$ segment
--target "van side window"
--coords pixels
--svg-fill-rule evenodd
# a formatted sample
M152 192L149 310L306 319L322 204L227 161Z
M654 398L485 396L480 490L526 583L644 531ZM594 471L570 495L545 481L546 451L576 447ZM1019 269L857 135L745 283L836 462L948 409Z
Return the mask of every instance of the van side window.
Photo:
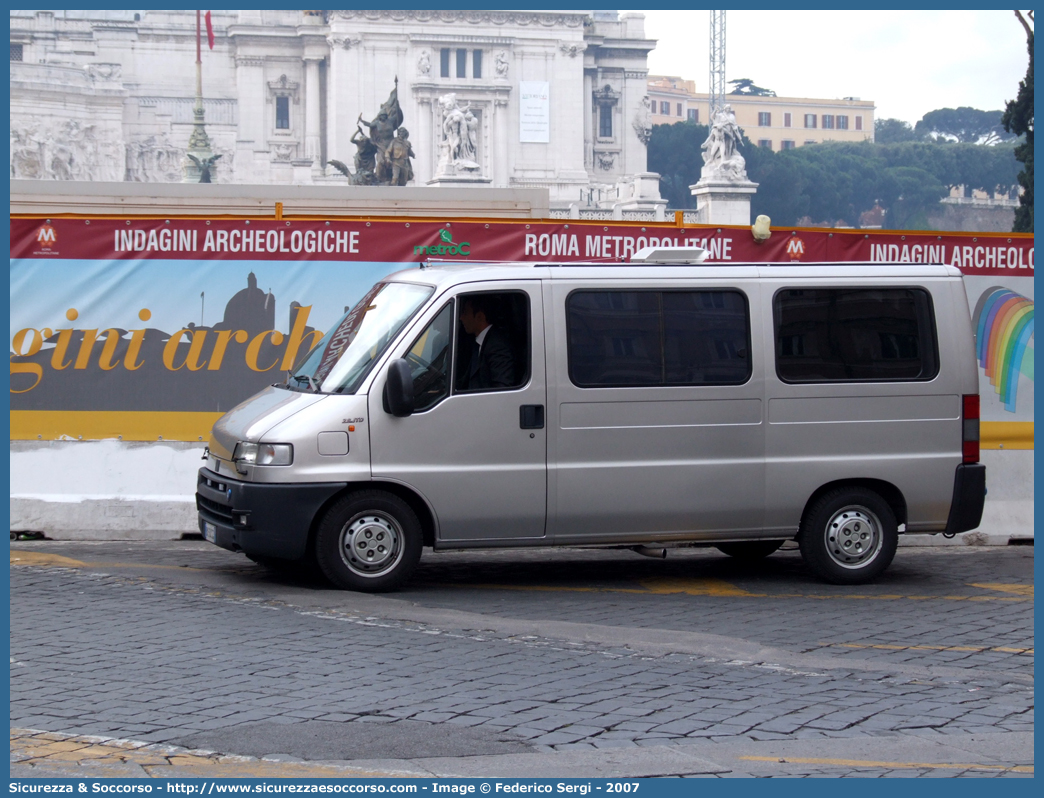
M817 288L813 289L782 289L774 297L774 312L777 375L785 382L800 383L835 382L881 382L929 380L939 374L933 310L930 297L925 289L887 288Z
M454 382L454 391L458 393L520 389L529 380L531 351L530 340L530 308L528 295L521 291L504 291L461 294L458 299L457 349Z
M569 296L566 303L569 371L572 382L579 387L617 387L663 385L731 385L745 383L751 375L748 304L744 294L734 290L680 291L593 291L579 290Z
M453 318L453 302L451 301L439 313L417 338L405 355L413 377L415 404L415 412L421 412L434 406L449 395L450 375L450 358Z

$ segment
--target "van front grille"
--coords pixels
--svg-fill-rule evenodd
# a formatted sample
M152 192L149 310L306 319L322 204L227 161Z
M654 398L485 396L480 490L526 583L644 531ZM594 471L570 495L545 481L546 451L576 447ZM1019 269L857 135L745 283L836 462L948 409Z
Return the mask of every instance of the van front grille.
M200 484L206 485L209 488L223 494L225 493L228 487L226 483L218 481L206 476L200 476Z
M197 509L225 521L231 526L233 522L232 507L211 500L197 493L196 497L197 501Z
M233 518L229 486L226 482L216 479L208 473L200 472L198 480L196 498L198 511L203 514L211 516L213 519L232 524Z

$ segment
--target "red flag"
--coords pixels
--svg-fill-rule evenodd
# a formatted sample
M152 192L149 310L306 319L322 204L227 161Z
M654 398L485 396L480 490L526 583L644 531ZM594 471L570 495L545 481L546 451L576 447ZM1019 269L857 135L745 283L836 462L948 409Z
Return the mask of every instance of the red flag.
M204 17L206 26L207 36L209 48L213 50L215 42L215 38L210 11L207 11Z

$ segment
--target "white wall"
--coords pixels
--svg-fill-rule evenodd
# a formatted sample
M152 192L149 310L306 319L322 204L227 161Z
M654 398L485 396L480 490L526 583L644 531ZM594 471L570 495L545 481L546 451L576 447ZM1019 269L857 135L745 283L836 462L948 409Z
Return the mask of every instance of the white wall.
M50 539L119 540L179 539L183 533L198 533L194 500L197 469L202 465L203 444L174 442L125 442L111 441L11 441L11 531L43 531ZM987 466L988 497L980 529L955 538L954 544L1004 545L1012 538L1033 538L1033 451L982 451L982 460ZM948 542L940 536L912 535L901 540L908 545L942 544Z
M11 499L10 514L12 531L41 531L52 539L179 539L183 533L198 533L194 497L197 469L202 465L203 443L159 442L138 443L111 441L11 441L10 479Z

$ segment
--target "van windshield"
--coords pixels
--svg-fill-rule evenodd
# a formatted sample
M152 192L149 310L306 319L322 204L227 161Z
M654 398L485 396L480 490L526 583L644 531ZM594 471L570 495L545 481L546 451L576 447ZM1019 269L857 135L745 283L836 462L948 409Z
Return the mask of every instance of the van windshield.
M288 376L286 387L295 390L328 393L354 393L375 362L398 333L435 290L430 286L391 282L376 284L352 309L346 312Z

